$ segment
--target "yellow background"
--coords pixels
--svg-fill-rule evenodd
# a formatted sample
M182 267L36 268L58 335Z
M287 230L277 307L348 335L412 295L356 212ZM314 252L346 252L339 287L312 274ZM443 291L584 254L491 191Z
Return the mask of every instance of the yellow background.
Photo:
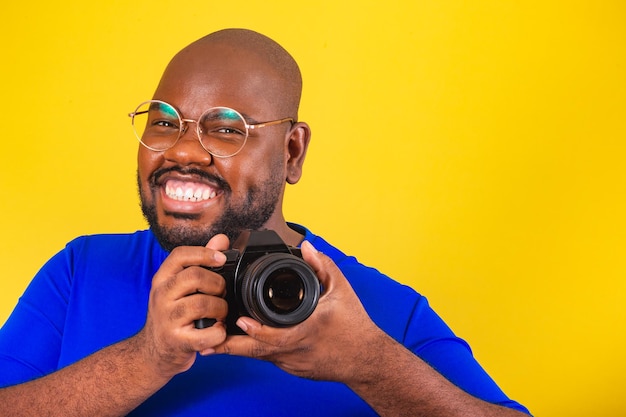
M6 319L24 288L42 263L77 235L102 232L128 232L144 227L135 192L135 143L126 114L139 102L150 98L166 62L179 48L211 31L226 27L245 27L261 31L283 44L300 62L305 81L301 118L312 125L313 139L302 182L288 190L286 209L289 220L303 223L347 252L421 291L456 332L470 342L479 360L510 396L526 405L538 416L617 416L626 413L623 385L626 370L625 299L626 255L626 148L626 4L621 1L365 1L349 3L328 0L301 2L118 0L99 2L41 0L5 4L0 28L2 69L0 195L0 323Z

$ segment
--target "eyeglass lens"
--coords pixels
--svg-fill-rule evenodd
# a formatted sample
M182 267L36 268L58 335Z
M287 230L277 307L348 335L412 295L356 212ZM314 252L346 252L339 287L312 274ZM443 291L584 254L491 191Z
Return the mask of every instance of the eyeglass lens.
M232 109L220 107L210 109L201 116L196 127L189 126L185 128L184 124L190 124L194 122L183 122L179 114L174 107L166 103L157 101L150 101L141 104L133 114L133 127L138 138L148 148L157 151L163 151L172 147L183 133L187 129L195 128L203 147L213 155L222 157L234 155L243 147L247 138L247 129L245 121L239 113Z

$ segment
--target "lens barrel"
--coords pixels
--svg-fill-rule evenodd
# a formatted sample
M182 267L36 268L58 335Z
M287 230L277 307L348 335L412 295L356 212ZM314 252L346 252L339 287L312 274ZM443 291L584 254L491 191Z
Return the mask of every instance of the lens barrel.
M320 284L313 270L300 258L290 253L270 253L255 259L244 271L239 273L237 279L241 281L236 284L243 307L254 318L264 324L274 327L286 327L295 325L303 321L311 315L317 305L320 294Z

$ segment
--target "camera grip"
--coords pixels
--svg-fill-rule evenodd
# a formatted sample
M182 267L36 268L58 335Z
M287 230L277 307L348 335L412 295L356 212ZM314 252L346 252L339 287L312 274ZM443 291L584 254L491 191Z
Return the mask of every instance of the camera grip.
M212 327L217 321L216 319L208 318L201 318L203 319L194 320L194 325L196 329L202 329L210 327Z

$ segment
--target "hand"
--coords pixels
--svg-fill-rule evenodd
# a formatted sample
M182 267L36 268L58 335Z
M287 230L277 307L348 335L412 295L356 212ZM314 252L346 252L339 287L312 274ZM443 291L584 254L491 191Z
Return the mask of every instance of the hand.
M229 336L224 343L215 348L216 352L251 357L271 361L285 371L306 378L338 381L348 383L360 365L356 361L366 360L367 353L375 347L376 339L384 334L371 320L347 280L330 258L314 249L310 242L304 242L302 246L303 259L313 268L321 283L324 291L314 312L307 320L293 327L281 329L263 325L249 317L241 317L237 323L248 336Z
M223 297L225 293L225 282L222 276L206 268L222 266L227 258L221 251L227 249L229 244L228 239L225 235L215 235L205 247L176 247L163 263L153 278L146 323L141 332L136 337L147 359L160 375L169 378L190 368L195 361L196 353L209 354L213 352L213 347L225 341L226 333L223 321L227 314L228 307ZM219 321L211 327L204 329L196 329L193 321L205 317L215 318Z

